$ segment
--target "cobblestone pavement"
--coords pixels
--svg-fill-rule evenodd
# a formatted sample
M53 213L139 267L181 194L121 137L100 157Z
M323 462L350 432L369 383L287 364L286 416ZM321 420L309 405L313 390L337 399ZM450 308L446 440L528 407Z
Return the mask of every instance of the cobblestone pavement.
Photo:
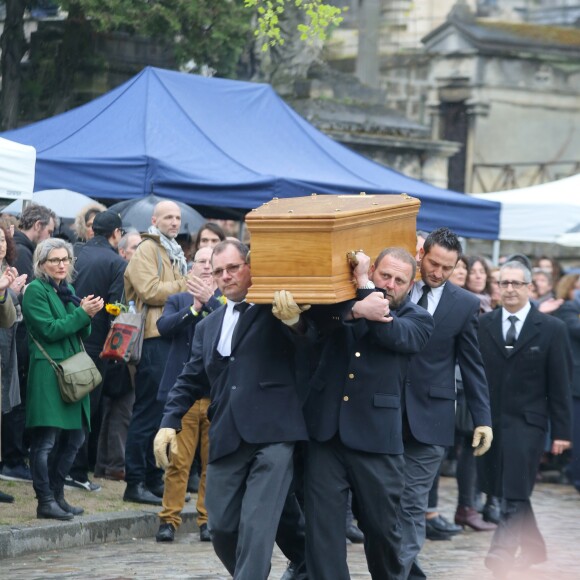
M221 580L228 577L212 549L211 544L199 542L197 533L178 533L173 544L157 544L153 538L148 538L37 554L3 560L0 564L0 577L12 580L59 579L96 579L100 580L151 579ZM548 546L549 561L523 574L510 573L509 580L570 580L580 578L579 564L580 532L580 495L570 486L547 484L537 485L532 501L538 521ZM430 579L476 580L493 578L482 563L490 541L491 534L465 531L451 541L427 542L421 557L421 564ZM349 545L348 558L352 579L369 579L362 545ZM448 518L453 516L456 493L455 479L441 478L440 501L441 510ZM273 557L271 579L279 579L285 570L286 561L277 549Z

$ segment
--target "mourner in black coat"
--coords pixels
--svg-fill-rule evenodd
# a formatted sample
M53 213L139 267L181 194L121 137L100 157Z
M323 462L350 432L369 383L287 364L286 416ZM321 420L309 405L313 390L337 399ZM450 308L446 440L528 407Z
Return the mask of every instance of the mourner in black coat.
M197 325L192 346L192 356L169 394L159 432L155 440L155 456L161 465L167 465L167 444L173 453L179 452L175 442L181 419L196 399L210 395L210 453L207 474L206 505L209 517L208 526L216 553L231 575L241 580L267 579L278 523L292 478L294 442L307 439L307 432L296 387L294 340L299 340L307 325L300 318L301 310L287 294L278 293L274 307L248 304L245 299L251 280L250 266L246 263L247 248L238 242L228 240L216 245L212 258L213 273L221 292L228 300L227 305L211 314Z
M310 382L310 392L304 409L310 436L306 457L305 499L307 568L309 576L318 580L346 580L350 578L347 564L345 540L345 518L349 488L353 490L359 526L364 533L367 562L373 580L403 579L403 568L399 560L400 534L398 523L399 502L404 483L403 437L401 407L402 390L410 358L425 346L434 327L433 319L426 310L410 302L407 294L413 283L416 266L414 258L403 248L387 248L377 258L371 269L369 284L369 258L360 252L356 254L359 263L354 272L359 290L357 298L341 323L325 334L319 366Z
M571 354L566 327L561 321L537 311L529 302L531 272L518 262L507 262L500 271L500 286L503 308L482 316L480 321L479 342L484 361L490 392L494 439L490 452L478 460L481 488L485 492L502 498L501 518L486 559L486 566L500 576L505 575L513 565L523 569L546 560L546 547L536 522L530 502L540 458L543 451L549 426L552 441L551 452L558 455L570 446L571 432ZM519 548L518 559L514 559Z

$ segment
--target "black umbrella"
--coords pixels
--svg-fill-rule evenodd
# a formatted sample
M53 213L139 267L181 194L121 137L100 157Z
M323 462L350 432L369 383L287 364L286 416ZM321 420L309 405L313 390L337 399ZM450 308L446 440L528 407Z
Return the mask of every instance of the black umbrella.
M117 203L107 208L118 213L121 217L125 228L132 227L141 232L146 232L150 226L154 208L156 204L162 201L173 201L181 208L181 223L180 234L195 234L199 229L207 220L198 212L182 202L160 197L151 194L141 198L137 198Z

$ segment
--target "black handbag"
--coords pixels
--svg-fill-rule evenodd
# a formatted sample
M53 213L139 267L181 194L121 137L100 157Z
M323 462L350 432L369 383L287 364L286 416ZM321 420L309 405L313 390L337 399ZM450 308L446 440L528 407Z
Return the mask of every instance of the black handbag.
M57 363L52 359L38 341L31 335L32 338L42 353L50 363L55 373L57 378L61 396L64 402L68 403L72 403L80 401L100 384L102 380L101 374L91 358L86 352L81 339L80 342L82 351L64 360Z

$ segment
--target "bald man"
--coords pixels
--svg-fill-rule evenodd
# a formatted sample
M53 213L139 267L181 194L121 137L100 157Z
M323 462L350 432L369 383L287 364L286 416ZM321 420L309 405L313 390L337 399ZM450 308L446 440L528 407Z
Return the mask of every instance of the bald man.
M132 502L161 506L163 494L162 471L156 468L152 450L153 439L159 426L163 410L163 403L156 398L164 369L163 361L168 359L170 340L160 336L156 323L169 296L186 291L187 262L184 253L175 239L179 232L181 224L181 211L178 205L171 201L162 201L155 206L148 232L142 235L142 240L130 262L125 273L125 293L127 301L133 300L139 313L147 306L142 354L135 377L135 403L127 437L125 460L125 478L127 485L123 499Z

